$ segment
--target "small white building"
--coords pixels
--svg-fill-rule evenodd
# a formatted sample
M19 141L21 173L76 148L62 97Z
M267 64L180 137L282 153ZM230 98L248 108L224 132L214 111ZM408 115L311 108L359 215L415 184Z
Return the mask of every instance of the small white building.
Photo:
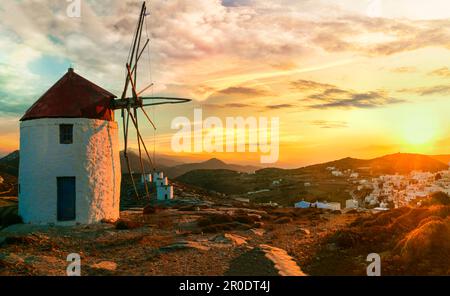
M336 210L341 210L341 204L338 202L321 202L317 201L314 203L315 207L323 209Z
M355 179L359 177L359 174L355 172L350 174L350 178Z
M168 184L168 178L166 177L162 178L159 178L154 182L156 186L156 187L167 186Z
M343 174L342 172L338 170L335 170L331 172L333 176L339 177L344 175Z
M389 206L387 202L382 201L380 204L380 208L388 208L388 206Z
M281 180L273 180L272 183L273 186L277 186L280 185Z
M309 208L311 207L311 203L306 201L302 201L295 203L294 207L297 208Z
M121 175L119 151L118 126L114 119L114 111L111 107L111 103L115 96L75 73L72 68L29 108L20 121L19 205L19 214L25 223L42 224L73 225L77 223L86 224L98 222L103 219L114 220L119 218L120 189Z
M162 179L164 176L163 172L153 172L153 182L155 182L156 183L158 179Z
M375 212L387 211L390 209L381 207L377 207L372 210Z
M164 176L163 172L154 172L153 175L153 183L154 183L156 187L163 186L169 185L168 184L168 178Z
M174 198L173 187L173 186L168 185L164 185L162 186L158 186L156 187L157 195L157 200L160 201L166 200L170 200Z
M309 182L305 182L304 185L304 187L310 187L311 185L311 183Z
M165 177L163 172L154 172L153 175L153 183L155 184L156 190L156 197L158 201L170 200L174 198L174 191L173 186L169 185L168 179L169 178Z
M152 174L142 174L141 177L141 183L143 184L147 182L148 183L152 182Z
M354 199L348 199L350 200L346 200L346 208L355 209L357 209L359 207L358 200Z

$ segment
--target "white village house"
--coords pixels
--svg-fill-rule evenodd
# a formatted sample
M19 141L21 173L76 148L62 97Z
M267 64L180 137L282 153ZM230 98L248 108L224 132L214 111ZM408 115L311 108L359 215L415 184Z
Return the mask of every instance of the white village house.
M174 193L173 186L169 185L168 180L168 178L164 176L163 172L154 172L153 177L153 183L155 184L156 188L156 197L158 201L169 200L173 199L174 197Z
M354 199L348 199L350 200L346 200L346 206L347 210L348 208L353 209L357 209L359 206L358 200Z
M338 202L321 202L317 201L313 203L302 200L302 201L295 203L294 206L296 208L316 208L332 210L341 210L341 204Z
M121 176L119 154L118 125L114 120L114 111L111 107L111 103L115 96L77 74L70 68L66 74L30 107L20 121L20 157L19 182L19 213L25 223L66 225L94 223L104 219L119 219L120 188Z
M144 173L146 174L141 174L141 183L150 182L152 182L152 174L148 173Z
M312 207L312 204L309 202L302 200L302 201L295 203L294 206L296 208L308 208Z
M335 210L341 210L341 204L338 202L322 202L316 201L313 205L318 208L322 209Z

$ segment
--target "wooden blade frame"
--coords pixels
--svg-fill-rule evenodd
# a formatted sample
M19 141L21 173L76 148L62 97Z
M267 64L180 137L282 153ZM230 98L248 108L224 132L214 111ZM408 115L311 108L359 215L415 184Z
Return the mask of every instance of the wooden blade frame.
M138 92L136 88L137 86L137 75L138 63L144 51L147 47L150 41L148 37L141 49L142 31L146 14L146 5L144 0L141 11L136 30L130 50L130 54L129 59L126 64L127 73L124 87L121 98L113 101L112 109L121 109L121 113L124 132L124 156L132 182L136 198L140 197L136 186L127 153L128 147L129 124L130 118L136 130L138 144L139 158L142 176L146 174L142 158L142 146L146 154L149 162L155 171L153 162L149 154L138 125L138 109L140 108L151 125L156 131L156 126L143 107L167 104L174 104L183 103L191 101L190 99L178 98L152 97L140 97L140 95L153 86L153 82ZM147 198L150 198L148 187L144 176L144 184ZM143 104L143 100L150 100L148 99L163 101ZM127 96L129 85L131 85L132 97Z
M127 166L128 171L130 175L135 194L137 199L139 198L139 194L135 183L129 160L127 153L128 146L129 120L133 116L131 113L131 108L130 99L126 95L128 90L128 86L131 81L133 92L133 97L136 98L136 93L134 83L132 80L132 75L130 69L130 65L132 65L135 58L136 60L133 69L136 70L137 68L137 62L141 55L143 51L138 55L137 53L139 50L141 34L142 34L142 27L144 20L146 9L145 1L144 0L141 10L137 28L133 41L131 50L130 59L127 63L127 68L128 74L126 77L125 84L121 99L127 101L126 107L122 109L122 113L124 133L124 156ZM140 146L139 135L138 137L139 155L141 166L142 175L145 176L145 173L141 155ZM147 197L150 197L148 189L144 176L144 181ZM126 120L124 109L126 109ZM133 123L137 129L136 125L133 119ZM136 71L134 71L135 77L136 79ZM134 110L135 114L136 112L135 108Z

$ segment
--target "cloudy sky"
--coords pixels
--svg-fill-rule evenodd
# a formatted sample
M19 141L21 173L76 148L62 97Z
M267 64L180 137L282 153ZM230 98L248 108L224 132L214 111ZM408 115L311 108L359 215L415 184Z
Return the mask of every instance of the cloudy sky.
M170 129L171 119L181 115L193 118L193 108L202 108L204 116L263 116L280 118L280 155L279 166L292 167L350 156L364 158L399 152L414 152L432 154L450 154L450 4L448 0L212 0L155 0L150 2L150 11L145 32L151 39L150 54L144 58L140 72L140 85L152 80L156 86L146 94L172 95L193 98L193 102L185 105L148 108L157 123L156 146L157 152L170 154L170 140L175 131ZM125 76L125 63L141 1L107 0L82 0L81 18L69 18L66 14L68 2L61 0L2 0L0 4L0 155L19 148L18 119L32 103L73 65L77 73L119 95ZM220 158L229 161L247 163L260 159L256 155L220 154ZM144 128L144 138L153 146L154 136L151 128ZM199 154L196 158L206 158L210 155Z

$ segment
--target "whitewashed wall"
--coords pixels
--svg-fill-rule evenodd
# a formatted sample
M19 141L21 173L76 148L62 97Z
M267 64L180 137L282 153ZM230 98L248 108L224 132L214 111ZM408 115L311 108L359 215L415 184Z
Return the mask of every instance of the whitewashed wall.
M165 196L167 195L168 199L174 199L173 186L158 186L156 187L157 195L157 200L162 201L162 200L166 200Z
M20 187L19 202L19 212L25 223L43 224L54 223L60 225L69 225L77 223L86 224L98 222L102 219L117 219L119 215L121 171L120 167L118 133L117 122L80 118L73 119L63 118L38 119L21 122L20 127L20 157L19 180ZM57 222L57 177L72 177L76 177L76 221L64 222ZM59 124L73 124L73 144L59 144Z

